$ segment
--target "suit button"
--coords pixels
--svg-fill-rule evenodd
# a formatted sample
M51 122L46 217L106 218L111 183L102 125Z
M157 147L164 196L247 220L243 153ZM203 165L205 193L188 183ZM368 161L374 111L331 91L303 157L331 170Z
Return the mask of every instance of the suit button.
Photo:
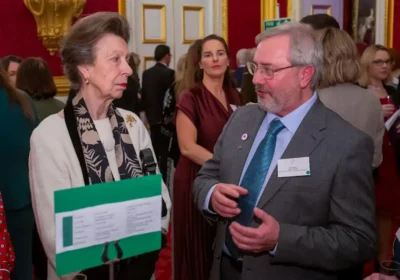
M217 259L219 260L220 259L220 255L217 255Z

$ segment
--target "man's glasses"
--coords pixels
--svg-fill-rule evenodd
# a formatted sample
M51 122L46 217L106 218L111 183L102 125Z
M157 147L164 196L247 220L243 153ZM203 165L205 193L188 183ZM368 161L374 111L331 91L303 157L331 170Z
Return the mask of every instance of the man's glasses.
M253 75L258 71L264 78L269 79L273 79L276 72L298 66L299 65L290 65L285 67L274 69L271 66L267 65L261 65L259 66L254 63L250 62L247 63L247 68L250 74Z

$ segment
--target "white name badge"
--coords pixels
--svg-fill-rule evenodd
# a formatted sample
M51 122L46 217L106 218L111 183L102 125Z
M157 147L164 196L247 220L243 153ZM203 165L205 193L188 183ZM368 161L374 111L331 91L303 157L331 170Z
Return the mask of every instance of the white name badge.
M310 171L310 166L309 157L302 157L300 158L282 159L278 160L278 177L287 177L304 176L308 176L311 174Z

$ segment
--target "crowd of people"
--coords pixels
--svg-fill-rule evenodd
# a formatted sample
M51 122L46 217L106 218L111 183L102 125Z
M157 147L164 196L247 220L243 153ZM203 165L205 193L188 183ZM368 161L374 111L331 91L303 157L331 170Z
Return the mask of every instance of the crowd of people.
M139 75L140 55L129 52L130 27L126 19L116 13L99 12L80 19L71 28L61 43L60 54L65 74L72 86L66 104L55 98L57 91L49 66L42 58L21 58L11 55L0 59L0 121L2 126L0 158L0 279L27 280L75 279L80 275L89 280L108 279L109 265L87 269L61 277L56 275L54 208L54 191L145 176L139 151L150 148L158 164L157 171L162 177L161 249L135 257L123 259L115 267L115 279L172 280L343 279L364 279L364 264L374 260L375 272L366 279L395 279L383 275L382 262L400 260L400 229L396 240L391 224L400 214L400 132L399 109L400 103L399 66L395 52L380 45L371 45L361 55L349 34L342 30L334 18L327 15L306 16L298 23L287 23L255 35L255 47L237 52L237 70L233 73L230 69L228 45L222 37L213 34L192 43L185 54L177 60L176 70L171 70L172 52L167 45L156 46L154 56L156 64Z

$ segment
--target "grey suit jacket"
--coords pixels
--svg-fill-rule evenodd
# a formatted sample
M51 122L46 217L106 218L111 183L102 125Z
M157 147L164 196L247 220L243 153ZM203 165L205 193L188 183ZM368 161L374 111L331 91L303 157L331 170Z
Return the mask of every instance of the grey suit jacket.
M372 91L368 90L356 85L349 83L344 83L326 88L317 90L320 99L324 105L341 116L345 120L371 137L374 142L374 154L372 166L375 168L379 166L382 162L382 142L385 129L383 114L379 100Z
M273 257L267 252L259 254L244 253L242 280L281 279L337 279L340 272L374 257L376 252L375 211L372 173L371 166L373 151L373 143L370 137L353 127L317 100L303 120L284 153L282 158L310 157L311 176L279 178L275 169L260 199L258 206L276 219L280 224L280 234L276 253ZM266 114L256 105L248 105L237 109L228 122L215 146L213 158L204 164L195 181L194 190L195 202L201 211L208 192L216 184L221 182L238 185L245 162L260 125ZM216 222L217 232L214 248L213 266L210 280L220 280L220 260L228 221L216 215L210 215L202 211L209 222ZM260 222L255 219L251 222L250 227L258 227ZM247 140L243 141L240 137L245 133L249 134Z

